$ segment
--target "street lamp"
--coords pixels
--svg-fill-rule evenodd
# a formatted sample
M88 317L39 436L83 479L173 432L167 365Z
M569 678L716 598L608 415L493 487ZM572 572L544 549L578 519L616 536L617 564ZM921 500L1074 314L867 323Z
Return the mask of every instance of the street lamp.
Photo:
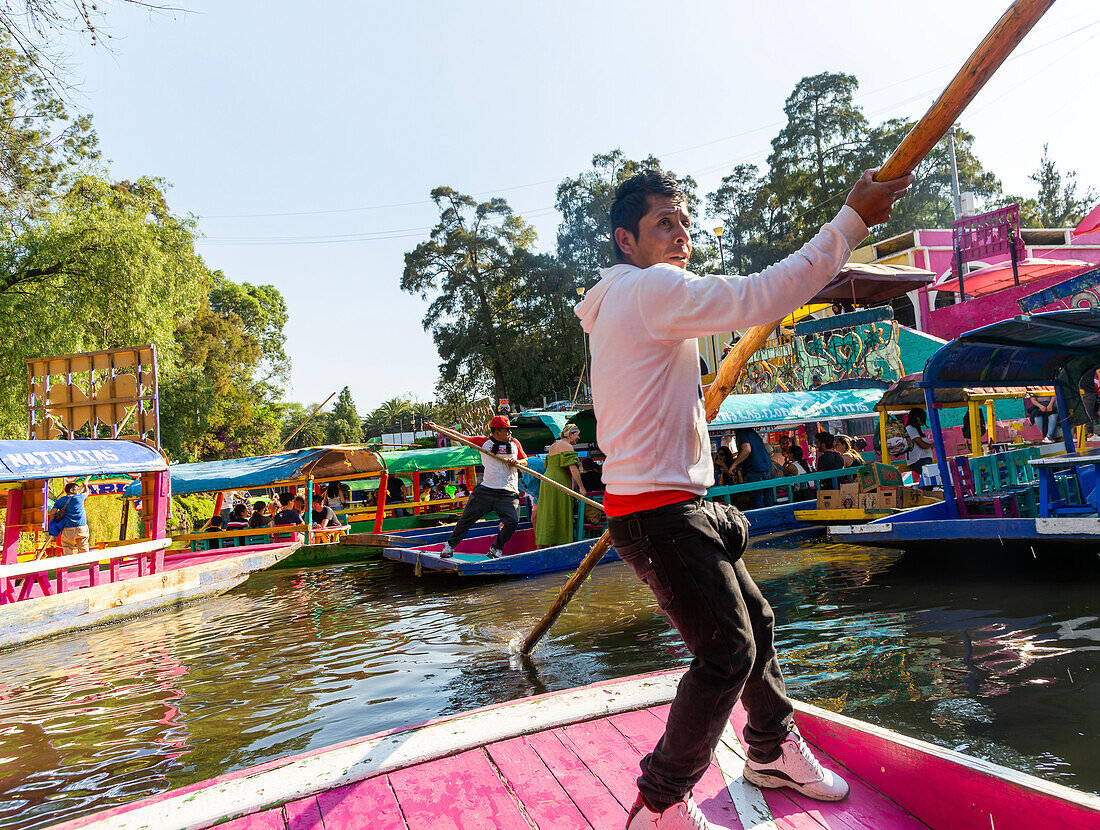
M722 271L724 275L726 271L724 260L724 252L722 244L722 237L724 230L724 225L719 222L716 227L713 228L713 232L718 239Z

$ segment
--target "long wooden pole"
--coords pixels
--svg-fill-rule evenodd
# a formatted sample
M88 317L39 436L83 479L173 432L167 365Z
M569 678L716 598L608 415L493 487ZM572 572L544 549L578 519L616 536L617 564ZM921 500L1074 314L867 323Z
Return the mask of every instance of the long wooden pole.
M305 421L300 424L298 428L294 430L288 438L284 440L280 446L280 450L287 445L316 415L336 394L334 391L325 401L318 405Z
M981 42L943 92L886 161L875 177L875 181L889 181L911 172L947 132L964 109L1013 50L1054 2L1054 0L1016 0ZM704 398L707 421L713 420L723 402L733 389L738 376L751 357L776 329L780 321L751 327L724 359ZM609 535L606 530L562 590L549 611L522 644L520 653L529 654L550 627L610 545Z
M551 485L583 503L597 508L603 513L603 505L577 492L572 489L533 470L523 467L523 472ZM501 461L490 452L468 440L463 436L447 428L440 426L429 421L424 423L428 428L451 440L477 450L486 456Z

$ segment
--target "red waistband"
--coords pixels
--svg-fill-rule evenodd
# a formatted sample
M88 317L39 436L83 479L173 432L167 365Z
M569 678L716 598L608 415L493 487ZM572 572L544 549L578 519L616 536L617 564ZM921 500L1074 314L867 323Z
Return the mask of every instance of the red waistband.
M696 497L695 493L679 490L662 490L632 495L619 495L609 492L605 493L603 502L606 516L617 517L640 511L653 509L690 500Z

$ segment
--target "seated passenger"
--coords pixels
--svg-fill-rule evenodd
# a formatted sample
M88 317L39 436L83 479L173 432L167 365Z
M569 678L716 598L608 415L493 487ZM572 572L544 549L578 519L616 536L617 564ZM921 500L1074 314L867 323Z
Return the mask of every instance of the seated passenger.
M320 505L311 511L312 526L315 528L340 527L342 524L331 507Z
M275 515L272 522L273 526L292 526L302 524L302 520L301 513L293 508L294 497L289 493L280 493L279 498L280 510ZM277 540L282 541L290 540L293 536L289 534L283 534L273 537Z
M253 510L248 523L248 528L261 528L270 526L273 514L268 514L268 503L262 500L256 500L253 505Z
M816 441L818 451L817 462L817 472L824 472L845 469L845 461L842 455L834 450L834 438L830 433L822 431L817 434ZM819 489L828 490L837 488L836 480L821 480L818 485Z
M787 463L782 470L786 476L797 476L809 474L810 470L808 465L804 460L804 453L800 446L792 444L786 448ZM813 488L811 483L806 482L793 485L792 501L802 501L813 497Z
M222 526L223 522L221 512L215 512L210 519L200 532L207 533L220 532L223 528Z
M238 503L234 507L226 524L226 530L240 530L248 528L249 524L248 513L249 509L247 503Z

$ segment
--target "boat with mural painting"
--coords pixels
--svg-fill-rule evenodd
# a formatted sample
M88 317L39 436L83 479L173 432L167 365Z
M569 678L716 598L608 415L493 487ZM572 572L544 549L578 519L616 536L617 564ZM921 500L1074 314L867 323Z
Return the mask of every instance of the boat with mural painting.
M659 739L682 670L671 670L510 701L276 760L55 826L53 830L119 830L193 828L289 830L303 827L399 829L414 827L551 828L565 830L623 827L635 798L639 760ZM761 790L744 780L745 752L739 735L746 727L744 710L737 705L693 797L712 828L787 828L801 830L842 827L852 830L1030 830L1038 825L1073 830L1100 827L1100 798L816 707L794 703L799 730L823 766L844 776L852 789L840 802L815 802L787 788Z
M1076 451L1073 426L1087 422L1078 382L1100 364L1100 309L1075 309L1020 316L974 330L943 347L928 362L919 385L924 395L941 479L945 483L946 499L941 503L919 507L862 525L838 525L828 528L834 540L855 544L899 548L909 551L958 557L985 550L1055 561L1075 558L1094 562L1100 535L1100 492L1097 475L1100 457L1096 450ZM994 446L995 452L977 456L955 455L944 437L939 412L946 405L937 399L939 389L982 388L1025 390L1052 385L1065 448L1014 443Z

